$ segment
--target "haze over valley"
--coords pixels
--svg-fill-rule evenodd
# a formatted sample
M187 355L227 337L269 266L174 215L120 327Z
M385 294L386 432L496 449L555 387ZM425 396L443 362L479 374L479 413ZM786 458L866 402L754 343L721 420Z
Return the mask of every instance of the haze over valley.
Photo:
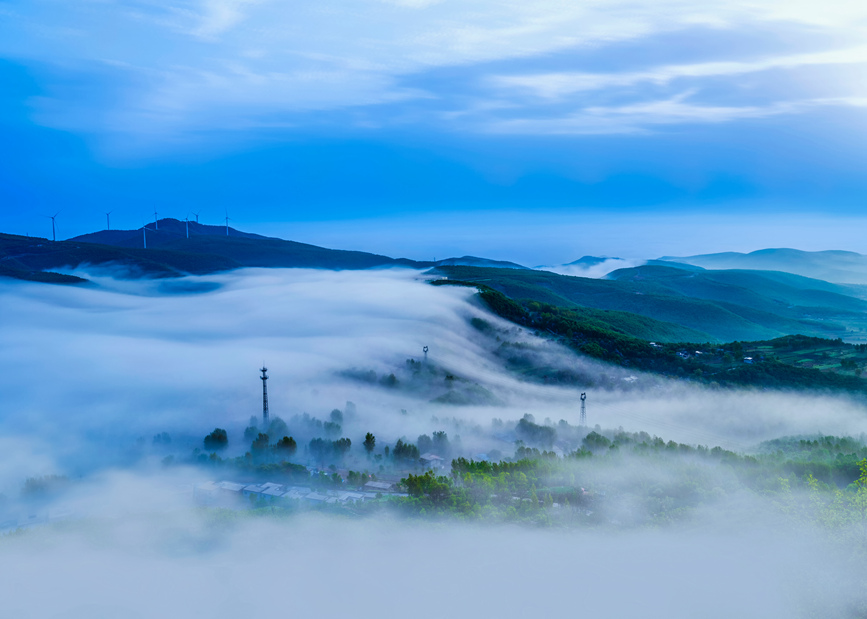
M473 0L323 0L313 3L183 0L172 2L5 0L0 9L0 617L44 619L339 617L463 617L867 618L867 246L864 235L867 8L862 3L719 0L528 2Z

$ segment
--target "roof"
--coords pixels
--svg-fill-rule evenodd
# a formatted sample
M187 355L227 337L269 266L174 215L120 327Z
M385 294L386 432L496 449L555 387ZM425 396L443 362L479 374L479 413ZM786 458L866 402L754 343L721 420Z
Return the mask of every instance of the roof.
M367 488L377 490L390 490L394 484L389 482L370 481L365 484L363 488Z
M223 481L217 484L221 489L234 492L239 492L244 489L244 484L237 483L233 482Z

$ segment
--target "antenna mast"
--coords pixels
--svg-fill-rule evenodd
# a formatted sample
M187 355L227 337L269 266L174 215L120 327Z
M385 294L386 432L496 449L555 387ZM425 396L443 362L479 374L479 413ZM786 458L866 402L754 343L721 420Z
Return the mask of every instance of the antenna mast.
M582 392L580 396L581 403L580 418L580 426L586 426L586 393Z
M260 370L262 374L261 378L263 387L263 425L267 428L269 421L269 409L267 389L267 381L269 377L267 375L267 368L263 366Z

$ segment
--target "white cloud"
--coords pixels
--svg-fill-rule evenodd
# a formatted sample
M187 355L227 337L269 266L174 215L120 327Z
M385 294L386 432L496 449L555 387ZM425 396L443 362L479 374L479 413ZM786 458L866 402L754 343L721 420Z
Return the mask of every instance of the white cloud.
M309 4L258 0L199 0L164 6L153 3L95 2L58 4L44 0L16 4L0 29L0 56L52 64L64 77L37 103L38 122L67 129L108 134L166 136L192 130L287 126L287 115L402 103L403 109L360 121L371 126L387 125L395 119L442 123L446 120L462 130L483 128L500 113L486 99L508 108L528 92L549 99L583 91L627 87L641 82L664 84L683 78L732 77L770 69L864 62L864 47L843 48L845 41L863 40L867 7L851 2L811 3L774 1L762 3L717 0L700 4L683 0L664 0L651 5L627 0L563 3L555 0L434 2L426 0L327 0ZM485 63L530 57L543 68L549 55L571 49L596 49L602 59L611 43L641 40L699 26L723 30L758 29L773 37L777 29L794 25L807 28L839 43L835 48L771 55L763 59L743 61L746 50L735 50L713 62L674 64L619 73L584 71L536 71L521 75L504 75L500 66L489 79ZM474 92L467 109L468 96L451 81L426 82L426 70L475 66L467 80L473 89L495 86L495 92ZM753 108L735 110L716 104L712 111L680 109L668 116L673 119L711 113L716 118L765 114ZM94 78L98 83L83 89L63 90L69 75L98 74L110 62L118 74ZM860 93L810 92L810 97L856 96ZM109 97L89 98L100 88L121 90ZM511 123L527 129L535 124L515 118ZM500 102L504 90L511 90L512 101ZM597 117L587 133L603 124ZM435 111L424 107L436 99Z
M688 102L687 99L695 93L690 91L671 98L618 106L593 106L580 109L573 113L555 117L533 118L517 118L491 122L488 126L489 132L506 134L583 135L625 134L649 133L655 127L670 125L714 124L796 113L825 106L858 107L867 107L867 99L856 97L845 97L776 102L764 105L744 106L718 106Z
M219 35L235 26L245 18L245 10L255 4L257 0L202 0L201 7L201 21L192 33L198 36L207 38Z
M740 75L775 69L791 69L809 66L830 65L867 64L867 46L850 48L809 54L802 54L765 58L747 62L711 62L662 66L639 72L606 73L569 72L495 76L490 78L492 84L499 87L521 89L541 98L557 98L578 92L617 87L626 87L645 82L657 84L667 84L675 80L685 78L701 78Z

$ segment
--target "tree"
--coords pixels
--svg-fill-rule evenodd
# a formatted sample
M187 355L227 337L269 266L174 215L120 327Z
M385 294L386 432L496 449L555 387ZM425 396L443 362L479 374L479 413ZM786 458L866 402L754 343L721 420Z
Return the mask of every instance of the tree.
M259 452L263 451L267 449L269 445L269 438L268 434L259 433L256 439L252 443L251 448L253 452Z
M437 431L433 433L432 443L433 451L437 454L445 458L449 457L450 449L450 444L446 432L442 431Z
M433 442L430 436L426 435L420 435L417 440L418 449L421 454L425 454L431 451L433 446Z
M204 446L206 450L217 450L224 449L228 444L227 430L215 427L215 430L204 438Z
M538 445L544 447L551 447L556 439L556 430L552 427L539 425L534 423L532 415L527 414L518 423L515 429L517 436L532 445Z
M326 460L331 455L332 445L330 441L327 441L321 438L313 438L309 444L309 451L315 460L321 462Z
M342 438L333 442L332 445L333 450L338 457L342 457L350 450L351 444L351 440L348 438Z
M376 441L375 437L372 433L368 432L365 437L363 444L365 450L366 450L369 456L375 448L375 443Z
M582 444L591 452L611 447L611 441L606 437L594 431L592 431L582 440Z
M325 434L329 437L339 437L342 433L342 427L340 423L335 422L324 422L323 427Z
M393 449L393 453L395 460L418 460L420 453L417 446L409 443L404 443L400 438Z
M276 449L281 452L287 457L291 457L296 452L297 448L297 444L293 437L284 436L275 446Z
M271 421L266 431L270 436L284 436L288 434L288 427L286 423L283 419L276 415Z
M246 441L250 441L254 440L257 436L259 432L257 424L252 424L246 428L244 432L244 438Z

